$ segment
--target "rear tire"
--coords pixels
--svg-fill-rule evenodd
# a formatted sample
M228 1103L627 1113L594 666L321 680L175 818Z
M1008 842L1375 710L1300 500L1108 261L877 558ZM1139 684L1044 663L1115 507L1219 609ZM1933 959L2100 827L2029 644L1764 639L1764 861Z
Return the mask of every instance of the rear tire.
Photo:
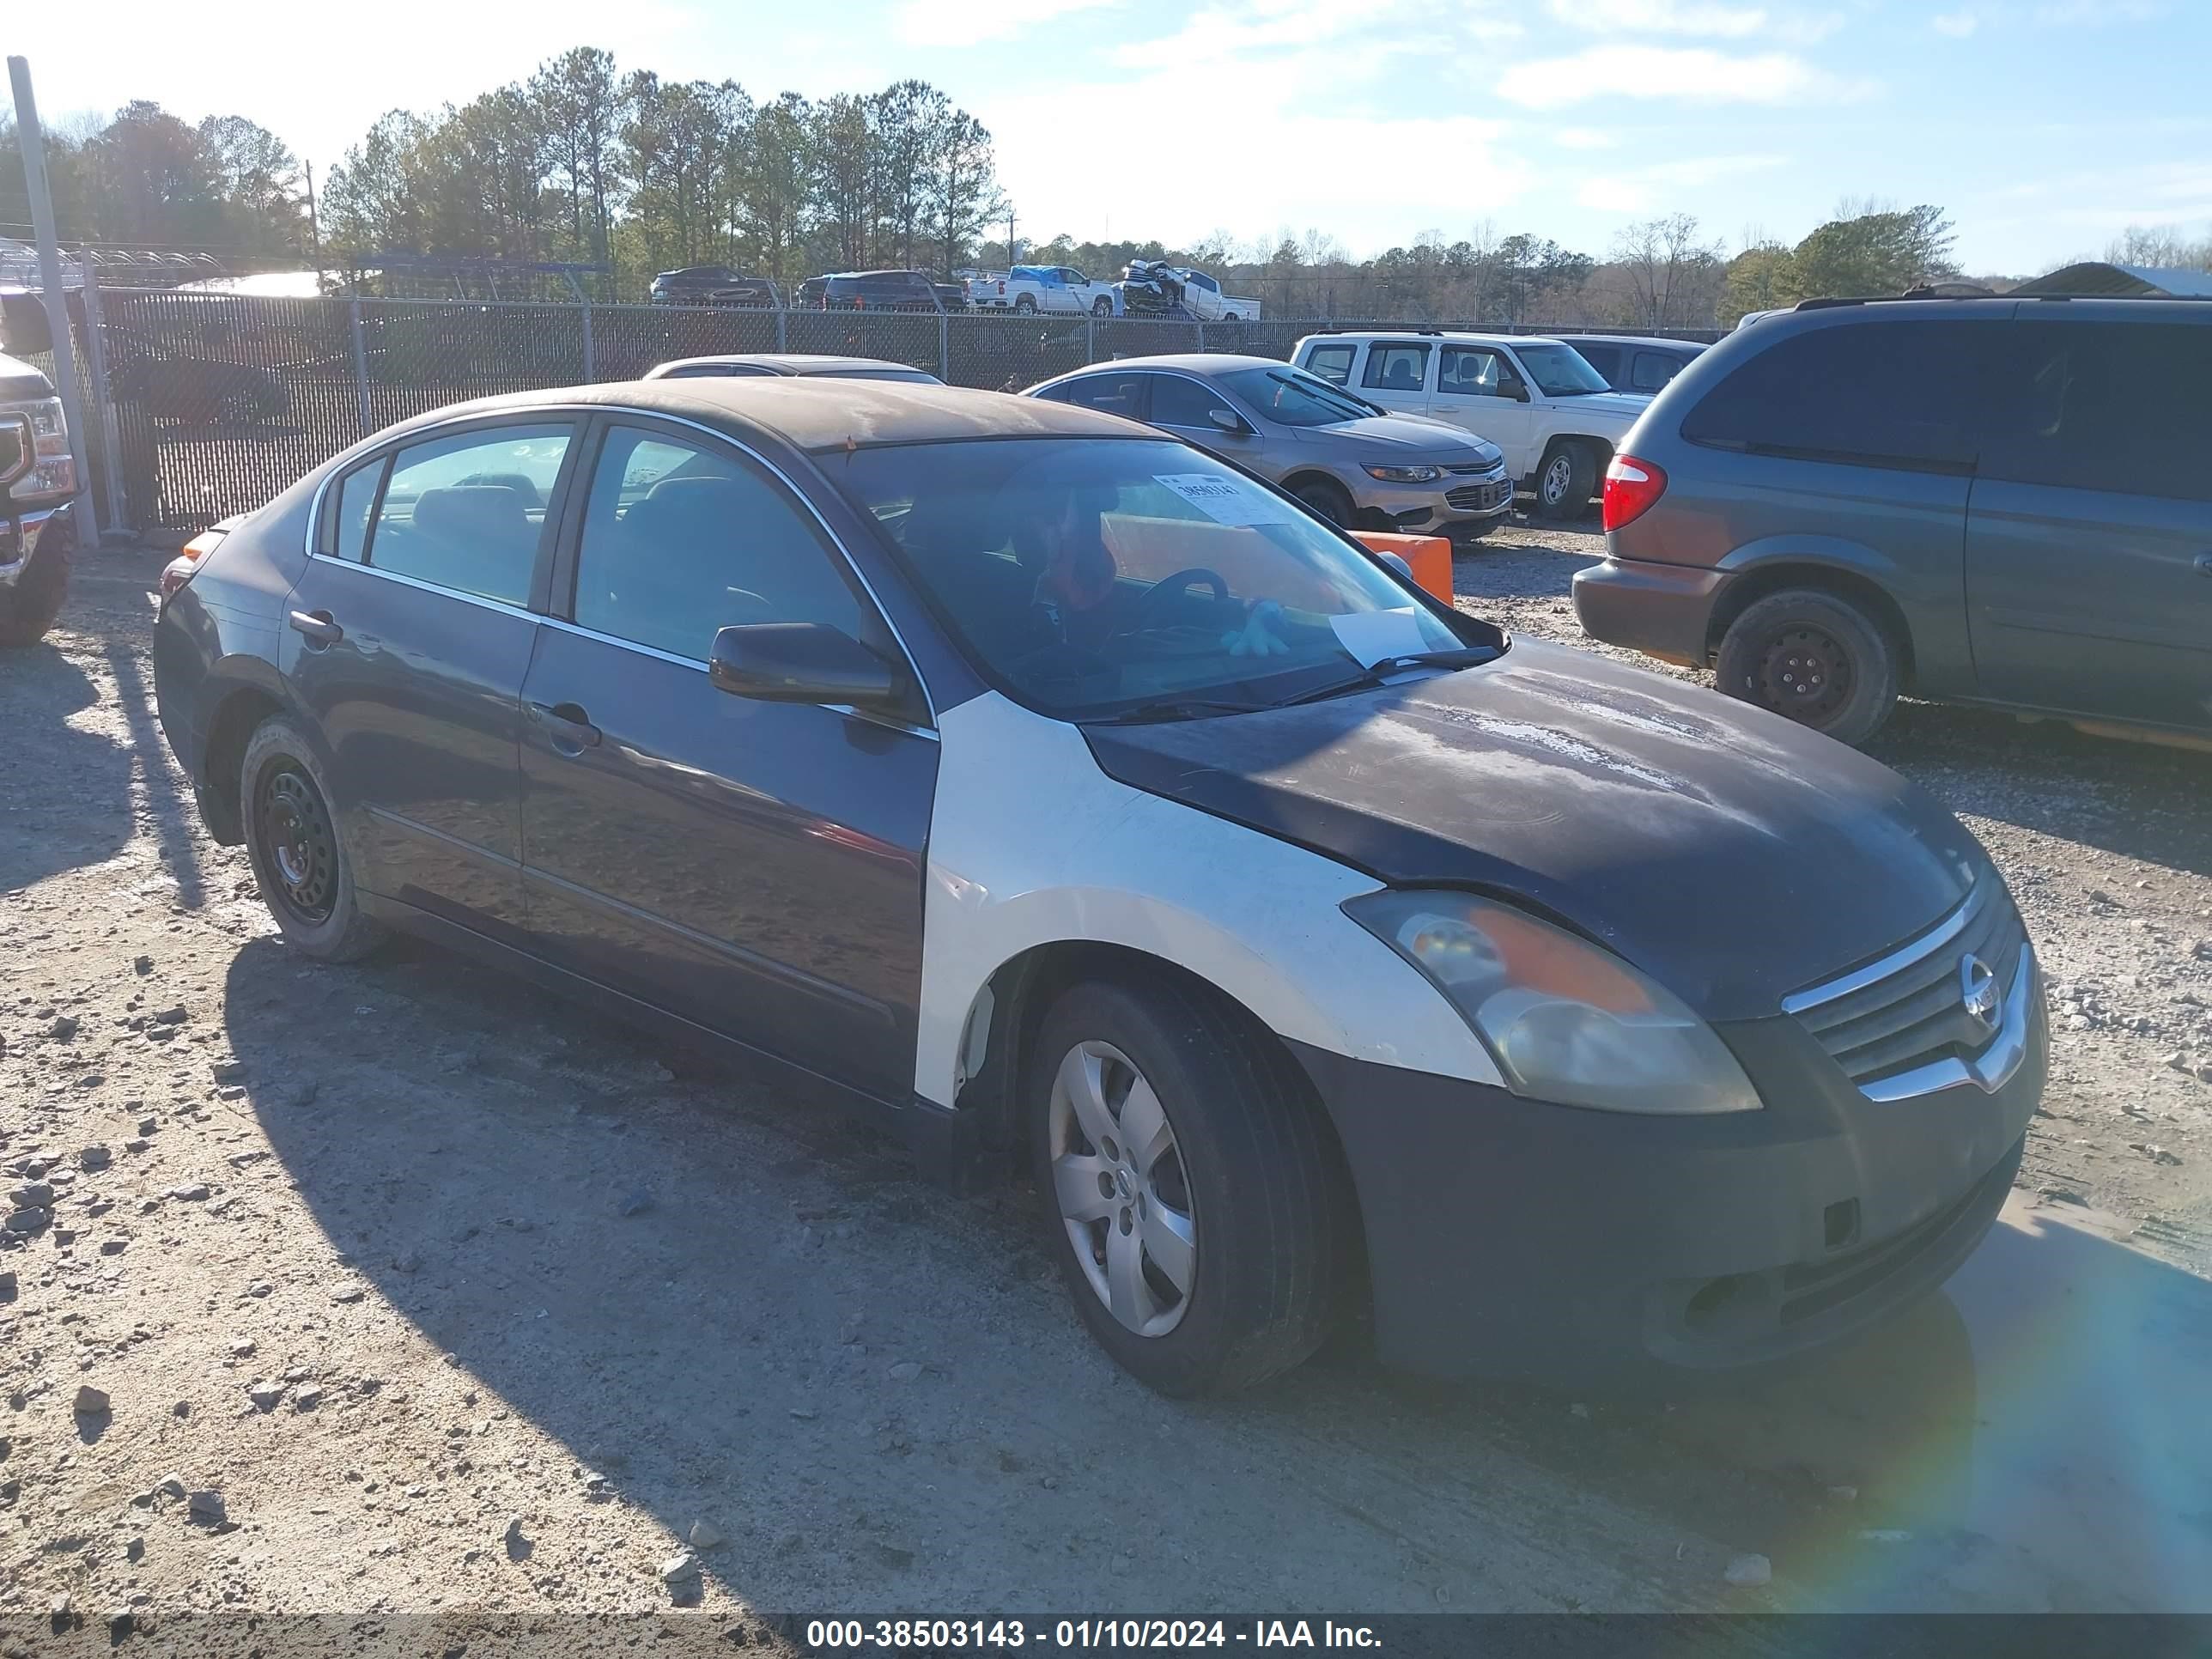
M1899 684L1899 649L1885 625L1847 599L1816 589L1797 589L1774 593L1749 605L1727 629L1717 656L1717 676L1719 689L1850 744L1861 744L1881 727L1893 707Z
M1094 300L1091 307L1091 315L1099 318L1109 318L1113 312L1112 301L1106 297L1101 296Z
M66 598L76 540L73 514L46 521L30 558L12 585L0 587L0 648L27 648L38 644L57 621Z
M1301 1363L1324 1341L1339 1304L1354 1231L1344 1181L1316 1106L1286 1054L1251 1034L1206 994L1171 981L1142 985L1105 980L1079 982L1053 1004L1038 1034L1024 1091L1035 1170L1046 1212L1048 1242L1085 1326L1119 1364L1149 1386L1176 1398L1224 1394L1251 1386ZM1130 1146L1114 1139L1127 1123Z
M1018 313L1027 314L1035 313L1036 307L1034 299L1030 296L1025 295L1016 297L1012 309Z
M1564 440L1551 448L1538 469L1534 485L1539 514L1550 521L1569 521L1582 517L1587 510L1596 483L1595 456L1588 444L1577 440Z
M256 728L247 743L240 769L240 811L245 842L261 894L288 945L319 961L344 963L367 956L383 941L384 928L361 911L349 856L330 807L330 791L313 748L293 723L282 715L270 715Z
M1339 485L1323 479L1313 479L1300 484L1291 492L1294 497L1315 514L1340 528L1351 529L1355 514L1354 505L1347 493Z

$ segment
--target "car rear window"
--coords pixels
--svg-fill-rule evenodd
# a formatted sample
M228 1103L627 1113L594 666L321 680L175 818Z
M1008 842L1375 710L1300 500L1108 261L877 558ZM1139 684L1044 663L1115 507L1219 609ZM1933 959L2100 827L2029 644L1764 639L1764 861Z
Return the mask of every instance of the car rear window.
M1346 385L1358 348L1351 343L1338 343L1314 347L1309 352L1304 366L1310 372L1340 386Z
M1685 416L1680 432L1688 441L1726 449L1917 469L1963 470L1972 465L1973 447L1964 422L1979 378L1975 348L2003 322L1898 321L1884 317L1789 334L1737 368Z

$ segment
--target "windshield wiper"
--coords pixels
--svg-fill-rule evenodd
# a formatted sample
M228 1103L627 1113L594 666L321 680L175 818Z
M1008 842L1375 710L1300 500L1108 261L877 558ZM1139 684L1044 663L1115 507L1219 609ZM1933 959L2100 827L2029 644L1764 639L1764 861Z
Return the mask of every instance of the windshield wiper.
M1410 668L1430 666L1451 670L1479 665L1495 660L1500 653L1491 647L1464 647L1401 654L1381 659L1351 678L1334 682L1288 699L1276 707L1287 707L1326 700L1341 695L1387 684L1388 677Z
M1279 705L1245 703L1209 699L1184 699L1149 702L1114 715L1102 717L1092 724L1145 724L1204 718L1219 715L1255 713Z

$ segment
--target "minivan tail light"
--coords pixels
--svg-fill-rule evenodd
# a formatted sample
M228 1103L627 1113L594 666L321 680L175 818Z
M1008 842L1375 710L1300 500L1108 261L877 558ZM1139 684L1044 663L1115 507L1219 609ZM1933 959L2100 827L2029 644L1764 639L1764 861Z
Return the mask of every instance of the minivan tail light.
M1604 477L1601 498L1601 525L1607 533L1623 528L1646 513L1663 495L1668 482L1664 471L1656 464L1628 454L1616 454L1609 464Z

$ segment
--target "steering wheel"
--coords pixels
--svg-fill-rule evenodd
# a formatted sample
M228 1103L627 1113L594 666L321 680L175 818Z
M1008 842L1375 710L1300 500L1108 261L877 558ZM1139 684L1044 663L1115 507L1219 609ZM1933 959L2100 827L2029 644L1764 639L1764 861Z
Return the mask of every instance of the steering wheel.
M1182 569L1152 585L1137 601L1128 631L1137 631L1145 625L1152 608L1160 603L1160 595L1183 596L1193 585L1202 583L1210 587L1217 602L1226 602L1230 597L1229 585L1218 573L1206 568L1194 567Z

